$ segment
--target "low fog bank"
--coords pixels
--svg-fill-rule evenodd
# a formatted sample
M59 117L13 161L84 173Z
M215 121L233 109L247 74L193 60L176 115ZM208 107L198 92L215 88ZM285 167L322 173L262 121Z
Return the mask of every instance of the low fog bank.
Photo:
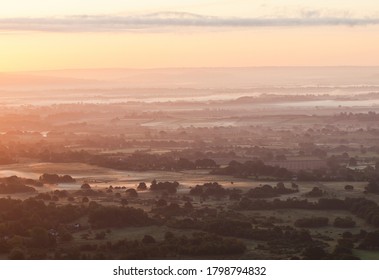
M41 105L64 103L119 103L140 101L145 102L160 102L195 101L199 102L235 100L242 97L254 97L267 95L314 96L329 96L336 97L363 96L376 95L379 91L379 67L258 67L254 68L187 68L153 69L101 69L63 70L10 73L0 73L0 105L18 105L22 104Z

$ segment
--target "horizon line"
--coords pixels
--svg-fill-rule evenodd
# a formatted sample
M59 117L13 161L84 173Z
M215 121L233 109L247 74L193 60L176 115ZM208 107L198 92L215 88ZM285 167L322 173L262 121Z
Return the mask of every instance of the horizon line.
M26 70L18 70L4 71L0 71L0 73L30 73L43 72L66 71L98 71L102 70L108 71L115 70L113 71L132 70L172 70L179 69L183 70L198 69L248 69L271 68L379 68L379 65L282 65L278 66L272 65L262 65L260 66L198 66L180 67L176 66L170 67L111 67L77 68L57 68Z

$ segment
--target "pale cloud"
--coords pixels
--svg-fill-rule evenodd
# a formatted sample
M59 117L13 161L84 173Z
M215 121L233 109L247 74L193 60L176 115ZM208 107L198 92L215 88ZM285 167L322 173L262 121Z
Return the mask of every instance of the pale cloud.
M177 28L198 27L229 28L247 27L297 27L320 26L354 26L379 25L379 17L351 17L347 14L337 16L329 15L325 15L322 11L316 10L303 10L299 16L289 17L253 17L249 18L237 17L227 17L207 16L193 13L173 12L162 12L137 16L96 15L83 15L60 17L50 17L30 18L26 17L14 18L0 18L0 30L5 31L36 31L59 32L117 32L152 29L163 28L171 28L175 32Z

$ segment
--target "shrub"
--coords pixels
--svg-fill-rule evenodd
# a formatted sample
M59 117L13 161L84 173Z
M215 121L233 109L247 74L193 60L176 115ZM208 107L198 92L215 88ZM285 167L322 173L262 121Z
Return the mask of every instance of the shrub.
M334 221L333 225L336 227L341 228L351 228L355 226L356 224L356 222L351 219L353 218L349 217L341 218L342 217L337 217Z

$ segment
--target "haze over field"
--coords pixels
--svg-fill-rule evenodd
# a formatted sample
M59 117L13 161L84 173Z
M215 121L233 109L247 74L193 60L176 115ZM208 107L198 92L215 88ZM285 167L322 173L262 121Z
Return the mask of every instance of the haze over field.
M319 101L309 98L309 106L329 106L336 107L340 105L354 106L377 104L379 88L379 67L261 67L239 68L170 68L136 69L81 69L4 73L0 75L0 104L7 105L39 105L81 103L106 104L132 102L199 102L236 100L247 97L257 97L265 95L285 95L301 97L307 95L319 96ZM274 102L287 106L286 102L292 102L292 99L279 98ZM257 106L262 106L262 102L258 102ZM342 98L348 99L341 103ZM327 101L336 98L340 100Z

